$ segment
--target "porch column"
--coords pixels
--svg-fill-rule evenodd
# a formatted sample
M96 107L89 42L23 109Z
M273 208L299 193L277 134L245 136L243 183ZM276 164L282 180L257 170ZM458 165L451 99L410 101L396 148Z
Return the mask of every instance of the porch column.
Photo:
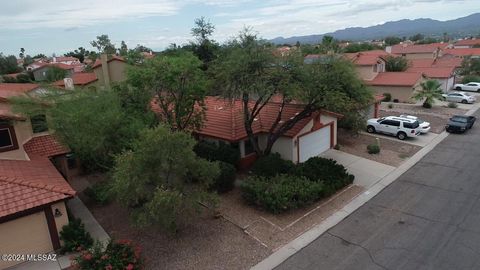
M240 157L242 158L245 157L245 141L243 140L239 142Z

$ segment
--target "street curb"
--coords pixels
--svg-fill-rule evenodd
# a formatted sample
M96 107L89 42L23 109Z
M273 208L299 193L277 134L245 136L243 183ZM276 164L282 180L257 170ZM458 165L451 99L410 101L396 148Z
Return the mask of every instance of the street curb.
M274 268L305 247L331 228L336 225L355 211L393 182L412 167L419 161L437 145L449 135L446 131L444 131L436 137L427 145L420 150L414 155L394 170L378 181L367 190L357 196L341 209L336 212L314 227L279 249L261 262L251 268L251 270L269 270ZM473 114L478 109L472 110L466 112Z

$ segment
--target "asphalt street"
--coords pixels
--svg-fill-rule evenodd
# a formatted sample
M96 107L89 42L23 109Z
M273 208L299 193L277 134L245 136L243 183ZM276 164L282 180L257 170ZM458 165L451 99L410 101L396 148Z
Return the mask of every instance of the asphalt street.
M280 270L305 269L323 269L327 270L346 269L358 270L365 269L397 269L406 270L433 269L437 270L480 269L480 121L465 134L451 134L428 154L393 183L351 215L280 265L276 269Z

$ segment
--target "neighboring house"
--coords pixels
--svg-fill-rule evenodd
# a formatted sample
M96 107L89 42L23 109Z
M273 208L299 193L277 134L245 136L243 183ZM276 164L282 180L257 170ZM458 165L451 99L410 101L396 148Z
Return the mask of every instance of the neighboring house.
M94 72L86 72L84 73L73 73L71 77L72 78L65 78L65 79L54 82L53 85L70 90L72 90L76 87L83 87L98 86L98 80Z
M401 102L413 102L412 97L415 92L421 89L420 83L424 81L424 77L421 73L415 72L383 72L385 73L380 73L372 80L366 80L364 81L376 94L381 95L385 93L391 94L393 100Z
M322 110L307 118L300 121L276 141L271 151L279 153L285 159L295 162L303 162L311 157L316 156L333 147L337 144L337 120L343 116L336 113ZM243 104L241 100L230 101L219 97L208 97L205 99L206 111L205 120L202 129L195 132L195 136L199 139L217 142L222 141L230 144L238 149L240 154L241 160L239 166L241 168L246 168L254 162L257 156L253 149L244 127L243 110ZM269 102L261 111L259 115L255 118L253 126L253 131L262 149L266 148L267 133L275 120L281 103L273 102ZM284 109L281 123L286 120L294 116L302 110L302 105L296 104L287 104ZM158 112L158 108L154 101L153 106L153 110Z
M407 69L407 72L411 72L422 73L425 77L437 80L441 84L441 88L443 92L447 92L452 89L455 82L455 67L439 67L432 66L430 67L411 67Z
M355 66L355 68L360 78L364 80L371 80L375 78L379 73L385 72L385 67L386 63L385 58L388 54L382 51L378 52L378 51L372 52L346 53L343 55L352 62Z
M60 57L52 57L52 59L50 63L61 63L65 64L70 65L80 64L80 62L78 58L69 56L62 56Z
M108 58L106 54L101 55L101 59L97 59L95 63L92 66L93 71L98 79L99 85L108 88L110 87L111 83L124 81L126 78L125 72L127 65L126 61L122 57L116 56L109 56Z
M472 48L475 46L480 46L480 39L476 39L475 38L471 39L468 39L460 40L456 42L455 41L454 47L455 49Z
M68 177L68 167L66 155L70 150L62 145L45 129L34 125L40 121L46 121L44 116L35 117L31 119L14 114L11 110L8 98L15 96L40 94L45 90L35 84L0 84L0 244L0 254L44 254L60 248L59 232L64 225L68 224L68 217L65 205L65 201L75 196L75 192L70 186L62 174ZM0 261L0 270L22 262Z
M29 64L26 68L27 71L31 71L38 68L43 66L48 63L48 60L46 59L41 58L36 60L33 63ZM23 64L23 59L22 62Z
M405 57L408 59L435 59L442 56L445 49L451 45L447 43L433 43L431 44L417 44L413 45L407 44L399 44L387 47L386 52Z
M459 49L449 49L445 50L444 55L447 57L455 57L462 58L469 57L476 58L480 58L480 48L461 48Z
M66 77L71 77L71 76L74 72L74 66L61 63L46 63L41 66L37 68L32 70L33 72L34 77L35 81L42 81L46 80L47 76L47 74L52 67L54 66L58 68L60 68L66 71Z

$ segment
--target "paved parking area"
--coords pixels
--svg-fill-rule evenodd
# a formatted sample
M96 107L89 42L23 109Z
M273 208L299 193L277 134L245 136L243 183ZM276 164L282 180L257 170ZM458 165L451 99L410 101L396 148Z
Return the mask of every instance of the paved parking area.
M367 189L379 181L384 177L395 169L395 167L384 164L364 158L346 153L341 151L330 149L321 155L322 157L329 158L333 159L347 168L347 171L355 176L354 184L363 187Z

